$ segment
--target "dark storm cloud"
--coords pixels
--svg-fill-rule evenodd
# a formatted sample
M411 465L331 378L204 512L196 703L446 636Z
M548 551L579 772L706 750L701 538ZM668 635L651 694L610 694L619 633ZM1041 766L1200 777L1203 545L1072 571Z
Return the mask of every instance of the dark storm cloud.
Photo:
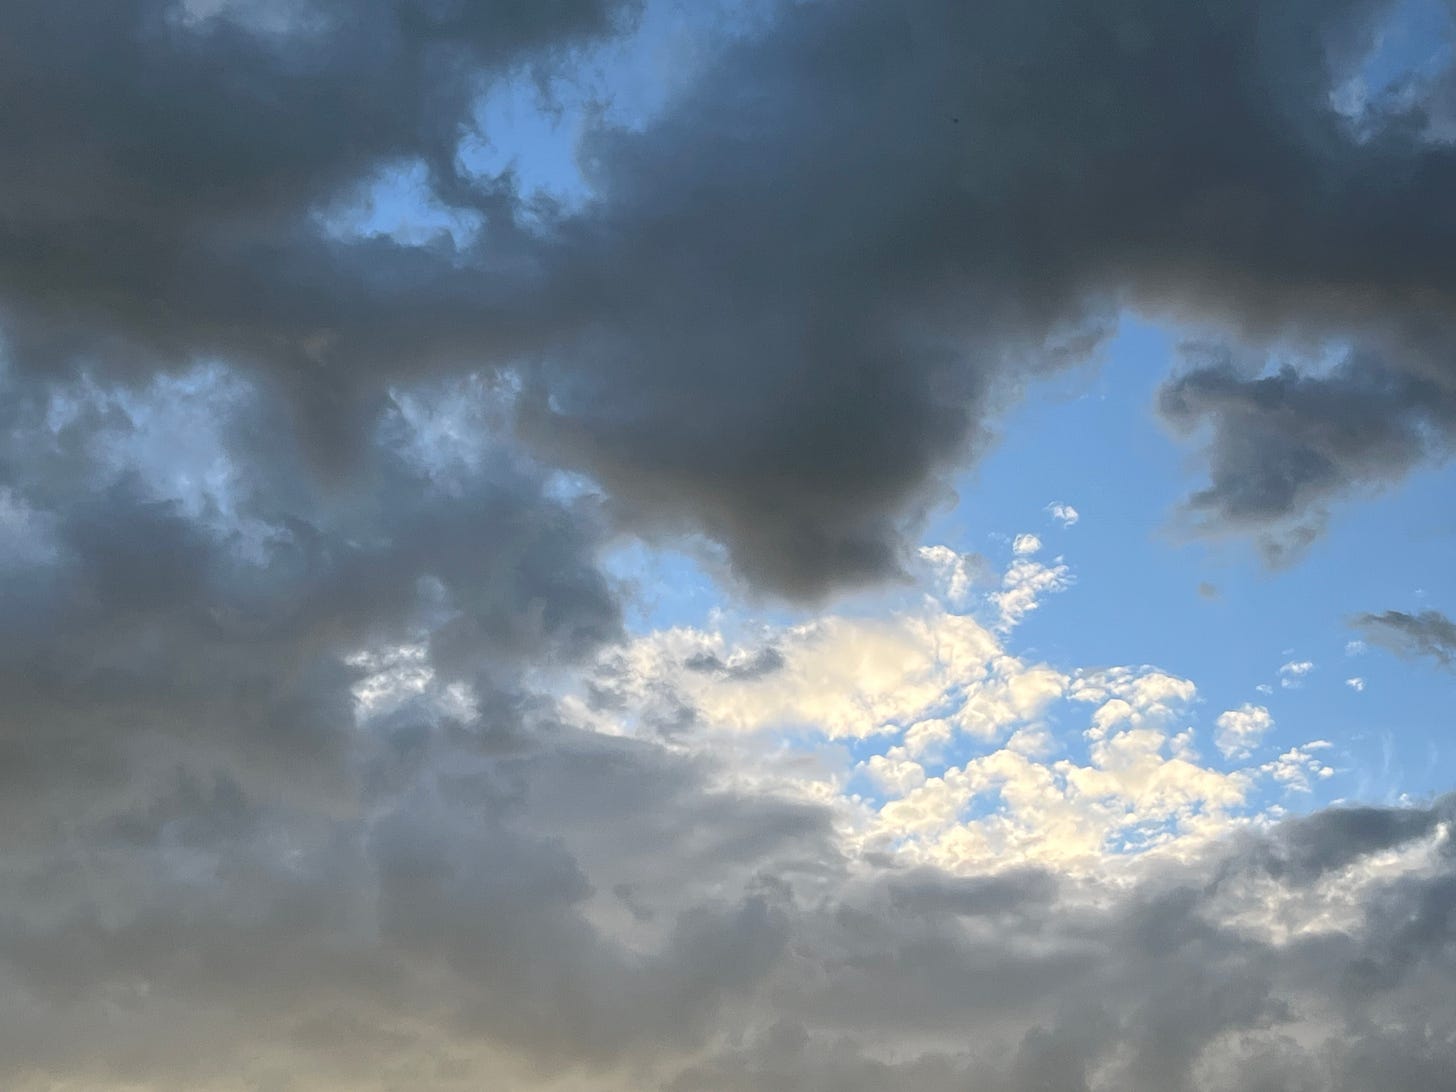
M102 790L136 793L157 761L165 778L175 762L218 761L273 784L341 792L354 716L353 688L366 673L353 657L376 648L423 641L433 670L445 678L512 677L526 664L572 663L619 635L618 603L595 563L597 522L588 506L547 498L539 472L495 451L475 471L442 479L386 439L372 445L367 483L324 503L309 485L302 454L269 431L278 405L260 393L244 394L213 372L180 406L187 429L222 437L230 479L193 512L137 451L161 443L178 482L217 473L217 452L190 453L157 415L158 393L108 404L102 392L71 389L46 400L11 386L0 466L6 470L5 502L26 516L29 557L16 545L0 565L0 770L7 812L31 821L73 797L86 800ZM59 412L71 420L57 429L47 423Z
M1329 105L1329 94L1368 41L1385 6L1371 3L1033 3L1014 12L923 0L905 5L811 4L789 7L766 39L731 51L657 124L638 134L603 134L585 148L602 201L563 230L569 284L593 317L586 337L553 356L535 420L563 456L593 471L639 518L690 521L728 544L737 569L757 582L802 594L895 569L898 526L948 467L985 444L987 418L1030 377L1086 358L1118 304L1217 325L1257 343L1282 338L1381 336L1391 347L1389 394L1346 427L1314 399L1286 467L1258 466L1260 433L1246 438L1236 418L1207 508L1245 450L1271 495L1242 498L1229 514L1255 523L1318 498L1341 475L1391 475L1441 444L1407 432L1450 428L1454 220L1445 196L1456 179L1456 150L1420 139L1419 110L1375 119L1364 137ZM1362 389L1328 409L1364 405ZM1186 420L1205 410L1190 399L1179 410ZM1343 454L1344 465L1304 467Z
M1456 441L1456 385L1451 376L1392 367L1380 358L1357 351L1323 374L1303 374L1289 365L1270 375L1258 375L1227 361L1203 362L1167 383L1160 393L1160 411L1175 427L1187 433L1204 424L1213 427L1208 451L1212 482L1189 499L1188 511L1204 528L1258 531L1266 557L1277 562L1293 554L1321 530L1329 503L1353 491L1391 484L1421 462L1447 457Z
M951 468L986 446L990 419L1030 378L1087 358L1121 304L1210 324L1252 344L1333 339L1374 345L1322 379L1283 375L1291 434L1276 440L1270 389L1218 373L1184 376L1164 398L1179 424L1214 420L1213 483L1193 504L1211 519L1255 528L1293 516L1297 539L1327 499L1444 451L1451 426L1455 149L1428 138L1443 87L1372 101L1358 121L1336 113L1329 96L1371 45L1390 5L1369 0L1197 3L1143 0L1113 6L1039 0L1012 13L945 1L787 5L762 33L725 49L642 131L597 130L581 149L593 196L575 216L540 212L528 229L509 177L469 177L456 157L478 92L512 65L542 64L622 23L623 7L584 0L561 4L286 3L186 17L182 7L132 0L117 4L9 4L2 19L6 159L0 174L0 293L15 360L32 371L62 364L145 368L212 355L263 368L291 398L297 427L317 456L345 465L392 379L447 367L518 368L526 431L542 449L605 482L619 517L638 529L705 532L725 546L735 571L759 587L803 597L898 571L903 531ZM346 204L381 167L421 162L438 201L485 216L478 240L417 246L329 236L314 213Z
M341 810L304 795L268 805L226 776L173 775L144 801L108 800L72 821L64 853L47 832L24 832L0 865L0 1069L10 1087L137 1082L152 1088L273 1087L285 1072L295 1087L461 1089L481 1086L702 1090L945 1088L1010 1092L1079 1089L1356 1092L1378 1071L1392 1092L1427 1090L1452 1063L1452 856L1441 840L1452 808L1332 810L1245 836L1202 860L1145 866L1136 884L1108 887L1026 868L982 876L875 868L841 856L828 810L723 781L721 766L650 743L581 732L556 722L550 701L517 701L512 717L452 722L422 704L349 738L356 761L381 773L361 807ZM1374 858L1427 846L1397 871ZM1282 926L1318 909L1311 926L1280 938Z
M1357 126L1328 108L1328 92L1370 41L1385 5L1359 0L981 4L800 3L707 61L697 81L640 131L595 130L582 148L593 192L577 212L524 208L509 176L472 178L459 161L480 92L509 71L556 64L631 18L632 4L101 0L0 4L0 314L7 343L0 425L0 1082L8 1088L320 1088L867 1089L1429 1090L1456 1068L1451 808L1339 810L1243 836L1193 861L1147 860L1120 887L1024 868L960 877L857 857L853 815L766 785L765 771L687 750L669 715L656 741L582 731L552 685L621 639L622 607L597 558L615 528L707 534L753 587L804 598L898 572L903 532L1027 380L1086 359L1123 303L1208 324L1257 348L1287 338L1355 341L1358 353L1320 375L1195 368L1170 386L1163 407L1182 428L1212 421L1214 482L1195 509L1248 528L1293 519L1441 453L1450 424L1455 152L1423 136L1444 99L1379 107ZM441 204L484 218L474 241L357 239L327 228L385 170L417 164ZM689 667L769 684L783 657L768 648L743 660L703 658ZM582 495L516 449L512 427L541 455L592 475L608 496ZM592 699L610 709L609 671Z
M379 239L346 243L331 239L318 215L354 199L381 169L421 162L442 198L490 216L491 263L514 260L508 187L491 180L469 186L456 156L480 93L509 67L540 62L617 26L631 5L587 0L436 3L431 0L282 0L264 5L228 0L125 0L60 5L22 0L0 14L0 96L8 105L0 122L0 312L17 366L30 370L89 365L148 370L216 356L267 368L295 400L300 429L317 454L338 463L370 425L385 373L402 374L421 364L495 359L511 350L518 282L492 276L484 257L466 264L445 239L413 249Z
M1445 667L1451 667L1456 660L1456 624L1439 611L1427 610L1413 614L1392 610L1377 614L1369 613L1358 615L1353 624L1363 632L1368 639L1400 654L1431 657Z

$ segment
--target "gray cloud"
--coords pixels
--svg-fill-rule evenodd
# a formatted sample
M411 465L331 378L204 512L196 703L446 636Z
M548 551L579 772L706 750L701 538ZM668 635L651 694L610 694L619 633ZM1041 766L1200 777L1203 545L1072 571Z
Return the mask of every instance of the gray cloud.
M525 664L570 663L619 635L617 598L595 564L598 525L588 505L549 499L540 472L496 449L470 471L452 475L411 458L386 418L366 484L326 502L308 482L303 454L270 431L278 404L261 392L241 390L215 373L202 372L195 388L169 410L163 387L116 402L106 390L74 386L33 400L19 388L0 457L8 506L24 513L29 555L0 566L0 776L11 821L36 821L73 801L145 792L152 776L170 777L175 764L219 762L248 783L330 794L346 791L356 686L368 673L358 655L414 642L428 651L424 665L444 679L514 679ZM195 452L175 447L173 412L185 419L199 447ZM177 496L177 482L210 481L191 498Z
M1027 867L960 877L858 857L837 832L844 816L680 743L611 737L574 728L539 681L612 643L620 609L594 558L604 530L592 498L570 499L529 463L456 426L490 416L451 389L436 403L400 396L368 444L369 473L347 491L312 483L305 454L266 428L278 404L270 392L207 370L135 390L17 388L5 452L7 529L26 544L2 571L6 853L0 856L0 1082L17 1089L138 1084L158 1089L555 1087L605 1089L935 1088L1148 1090L1267 1087L1355 1090L1380 1068L1392 1089L1423 1088L1449 1064L1451 857L1437 841L1452 807L1326 811L1214 846L1202 860L1149 862L1121 888ZM1306 901L1345 900L1342 922L1281 937L1277 928ZM773 655L702 665L707 671L772 674ZM1375 856L1427 846L1398 873L1366 867ZM187 450L172 446L177 414L195 430Z
M1256 531L1267 559L1277 562L1289 559L1322 530L1330 503L1351 493L1396 482L1419 463L1447 456L1456 437L1456 383L1442 375L1403 369L1367 353L1355 352L1324 374L1309 375L1287 365L1273 375L1258 375L1227 360L1200 363L1162 387L1159 404L1163 416L1184 433L1208 424L1212 429L1208 452L1212 482L1189 499L1188 511L1205 529L1239 529Z
M497 359L512 352L521 284L492 274L492 264L518 262L508 181L470 182L457 159L459 142L477 129L472 116L480 92L517 66L540 64L611 30L630 15L630 5L603 2L440 4L410 0L280 0L269 5L127 0L55 6L29 2L8 6L0 21L7 52L0 94L19 106L0 123L0 139L10 151L0 175L0 312L16 366L32 372L86 366L140 372L218 357L267 369L292 400L297 429L323 464L335 469L353 453L379 405L383 378L433 363ZM490 218L490 255L467 260L443 237L416 248L384 238L340 241L324 227L323 213L354 201L381 170L422 163L434 189L447 203Z
M690 671L716 673L735 680L750 680L760 678L781 670L785 662L783 656L775 647L765 647L752 656L726 662L714 654L701 652L689 657L683 664Z
M1369 49L1390 6L1370 0L1205 5L1146 0L1113 11L1045 0L1014 20L954 3L787 5L759 32L709 54L700 76L642 130L594 129L580 151L593 196L579 213L524 208L509 176L473 177L458 161L478 91L519 65L548 66L621 25L629 10L604 4L449 6L381 2L348 9L306 1L188 21L158 1L49 9L18 4L5 16L8 164L0 178L0 306L19 368L150 368L217 356L262 369L288 396L298 432L325 466L349 465L394 380L469 367L517 372L523 429L540 450L603 481L619 518L646 532L706 531L752 585L801 598L898 572L903 530L934 498L945 474L990 443L993 416L1032 378L1085 359L1107 333L1119 305L1209 324L1249 343L1355 341L1363 347L1331 375L1285 374L1262 383L1199 370L1170 386L1163 405L1180 425L1214 420L1213 485L1192 503L1212 520L1255 528L1292 517L1296 539L1314 533L1325 501L1444 452L1451 422L1451 218L1445 212L1456 152L1428 136L1442 87L1371 100L1358 124L1330 106L1331 93ZM330 236L316 214L349 201L380 168L420 162L435 200L484 219L475 242L407 244Z
M520 1087L711 1089L846 1088L1127 1089L1361 1088L1377 1068L1391 1089L1422 1089L1451 1062L1451 855L1384 877L1364 865L1374 855L1415 844L1451 818L1449 800L1430 809L1323 812L1225 847L1208 861L1155 867L1120 894L1031 871L968 878L857 867L835 854L827 813L762 794L712 788L712 767L654 745L584 734L529 717L530 729L501 738L489 724L429 726L411 783L354 813L332 816L304 807L258 809L235 787L186 784L117 819L118 842L90 841L83 873L22 854L7 854L0 934L3 1071L12 1086L133 1081L157 1088L265 1087L287 1072L296 1087L460 1089L498 1080ZM1281 940L1247 923L1250 912L1275 923L1322 883L1319 906L1340 890L1352 916ZM635 910L607 881L631 877ZM1318 861L1315 867L1269 868L1269 861ZM184 817L217 811L202 827Z
M1426 656L1434 659L1443 666L1449 667L1456 658L1456 624L1438 611L1426 610L1414 614L1391 610L1376 614L1368 613L1357 616L1353 623L1371 641L1403 655Z
M888 9L871 5L793 6L765 40L729 52L660 124L640 134L602 134L585 149L603 200L563 232L579 300L597 300L588 338L554 357L535 421L563 456L601 476L638 518L680 519L684 512L729 546L736 567L755 581L812 595L837 577L851 580L894 571L898 528L947 469L988 443L987 420L1030 378L1088 357L1120 304L1217 325L1247 339L1381 337L1390 348L1395 422L1356 425L1342 464L1323 471L1325 414L1364 405L1363 392L1306 408L1310 421L1293 450L1249 453L1271 495L1219 506L1214 497L1246 467L1215 453L1218 483L1197 505L1256 525L1336 489L1339 475L1392 474L1441 445L1404 434L1450 423L1449 322L1453 283L1443 256L1451 231L1436 184L1456 171L1451 147L1422 142L1409 115L1378 117L1363 141L1327 101L1384 9L1373 3L1214 6L1145 2L1108 11L1049 1L1014 19L932 0ZM1168 396L1167 405L1187 420L1206 411ZM1255 446L1240 429L1237 451Z

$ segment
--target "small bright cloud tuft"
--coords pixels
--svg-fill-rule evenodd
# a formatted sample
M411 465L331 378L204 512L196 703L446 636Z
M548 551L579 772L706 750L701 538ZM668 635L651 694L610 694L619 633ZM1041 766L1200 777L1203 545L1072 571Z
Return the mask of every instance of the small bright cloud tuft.
M1246 758L1274 725L1274 720L1266 707L1246 703L1237 709L1225 711L1215 721L1218 730L1214 740L1223 756L1230 758Z
M1280 685L1286 689L1296 689L1302 686L1304 678L1315 669L1315 664L1310 661L1290 661L1279 667Z
M1046 506L1045 511L1065 528L1069 528L1077 523L1080 518L1080 513L1075 507L1059 502L1052 502Z

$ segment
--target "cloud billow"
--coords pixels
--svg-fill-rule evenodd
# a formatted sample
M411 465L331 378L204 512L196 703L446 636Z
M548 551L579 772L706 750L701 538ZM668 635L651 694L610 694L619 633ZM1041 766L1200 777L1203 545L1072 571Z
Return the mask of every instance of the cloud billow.
M990 563L943 546L912 552L909 533L1029 383L1094 357L1125 307L1209 329L1236 349L1192 362L1162 388L1160 410L1178 431L1208 436L1211 483L1188 502L1202 528L1254 531L1278 557L1316 533L1328 505L1447 454L1456 419L1451 353L1456 149L1442 136L1450 79L1341 115L1329 98L1367 53L1389 6L1364 0L909 3L794 4L707 52L693 81L631 129L596 115L579 146L586 196L569 208L527 198L511 173L471 170L481 94L524 75L551 82L638 25L633 2L17 0L0 16L0 806L0 1083L9 1088L413 1088L1125 1090L1429 1090L1453 1071L1451 806L1332 809L1276 824L1239 811L1256 776L1301 788L1334 772L1307 742L1248 770L1200 767L1182 718L1196 687L1152 667L1064 671L1014 657L1002 642L1072 571L1028 533L988 598L995 631L966 614ZM628 639L629 591L605 559L623 534L709 539L744 588L811 604L850 586L939 571L951 605L871 620L821 616L739 643L685 626ZM417 169L430 200L475 228L414 243L340 228L383 174ZM1456 643L1439 613L1360 617L1369 639L1448 662ZM1053 701L1095 702L1085 764L1043 754ZM887 801L878 814L832 761L889 732L904 743L863 763ZM1220 724L1226 757L1252 757L1275 721L1248 704ZM1265 349L1346 344L1340 361L1265 373ZM998 798L976 844L967 810Z
M751 584L808 599L902 570L903 534L949 472L989 444L993 417L1031 379L1088 358L1122 305L1214 326L1255 346L1287 339L1354 342L1352 362L1328 375L1249 380L1197 369L1164 392L1163 407L1181 425L1214 420L1213 485L1193 505L1215 521L1255 527L1316 514L1326 500L1444 453L1450 433L1451 191L1456 153L1430 129L1441 88L1370 102L1358 124L1330 104L1390 10L1372 2L1204 5L1148 0L1114 9L1044 0L1014 18L937 0L901 5L797 5L711 56L698 78L637 131L598 126L579 149L591 196L580 210L527 218L509 175L473 176L460 165L458 142L475 132L474 95L521 64L549 66L630 24L631 8L594 3L441 7L399 1L343 10L322 0L217 10L132 2L8 11L7 166L0 178L0 305L16 366L150 369L217 355L266 372L292 400L295 426L329 466L348 464L391 382L443 369L514 370L522 382L522 423L537 449L602 481L619 517L642 531L706 531ZM422 162L434 200L483 218L474 241L336 237L318 217L386 168ZM1287 384L1289 432L1275 451L1266 407L1271 384Z

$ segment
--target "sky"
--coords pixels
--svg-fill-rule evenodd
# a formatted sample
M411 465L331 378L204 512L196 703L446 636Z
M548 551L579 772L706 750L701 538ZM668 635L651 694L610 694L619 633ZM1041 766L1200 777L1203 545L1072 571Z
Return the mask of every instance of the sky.
M1356 1092L1449 1089L1456 1066L1456 754L1448 723L1456 677L1456 485L1456 8L1447 0L1037 0L1003 6L947 0L354 0L17 0L0 10L0 637L0 1086L20 1092L616 1092Z

